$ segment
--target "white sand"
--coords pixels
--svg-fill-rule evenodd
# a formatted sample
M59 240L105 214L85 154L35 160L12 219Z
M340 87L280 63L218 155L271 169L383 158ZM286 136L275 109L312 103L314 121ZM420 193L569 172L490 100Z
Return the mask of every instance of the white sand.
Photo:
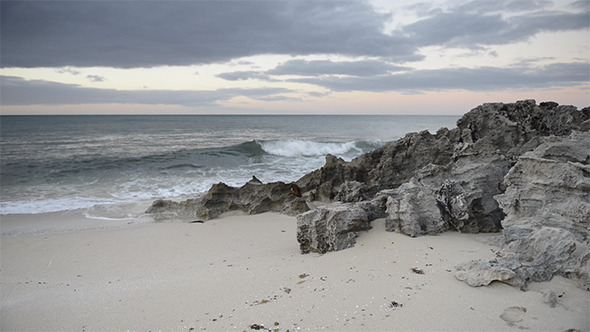
M577 288L574 281L556 277L549 283L531 285L531 291L524 292L501 283L494 283L488 287L473 288L453 278L454 265L471 259L493 257L493 248L486 243L490 234L467 235L450 232L437 236L414 238L384 231L383 219L375 221L373 230L361 234L355 248L323 255L300 255L296 239L296 219L282 215L269 213L255 216L230 216L203 224L165 223L144 224L129 228L1 238L1 330L119 331L224 330L249 330L254 323L275 330L424 330L515 331L526 329L537 331L590 330L590 293ZM552 308L543 302L542 289L552 289L558 296L558 307ZM423 270L425 274L415 274L411 268Z

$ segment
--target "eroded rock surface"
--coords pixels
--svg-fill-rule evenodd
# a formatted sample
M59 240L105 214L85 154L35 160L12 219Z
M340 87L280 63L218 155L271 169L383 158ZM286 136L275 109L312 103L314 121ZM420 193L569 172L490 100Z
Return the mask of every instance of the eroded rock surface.
M434 235L447 230L448 224L443 220L439 209L437 205L436 197L430 189L412 178L410 182L405 183L393 190L386 192L388 196L386 204L386 212L388 215L386 219L386 231L395 231L410 236L415 237L419 235L429 234Z
M590 251L589 247L590 227L590 132L573 132L570 136L560 137L553 136L544 138L544 142L535 149L522 155L516 164L505 177L506 192L495 197L506 216L502 221L503 245L500 258L488 269L484 262L469 269L470 264L458 267L457 277L462 280L470 277L465 275L480 275L484 271L493 271L496 266L502 266L514 272L513 277L506 279L496 279L524 288L529 281L548 281L556 274L579 279L584 287L590 290Z
M463 116L452 131L442 127L435 135L428 132L411 133L372 152L363 155L348 163L336 157L328 156L324 167L303 177L297 182L312 199L321 201L360 202L372 201L379 195L386 195L387 229L414 236L439 233L448 229L469 233L500 231L505 214L494 197L505 191L504 177L517 161L520 155L537 147L548 135L568 135L573 130L588 128L590 109L577 110L574 106L560 106L552 102L537 104L533 99L509 104L495 103L481 105Z
M474 260L461 264L457 266L455 276L458 280L463 281L473 287L486 286L493 281L509 281L514 280L516 273L512 270L520 264L514 261L510 262L503 261L499 263L497 259L493 259L491 260Z
M590 158L589 153L590 107L579 110L572 106L561 106L552 102L537 104L533 99L513 103L490 103L479 106L464 115L453 129L442 128L435 135L429 132L411 133L398 140L348 162L328 154L324 166L296 181L303 197L290 196L291 184L280 182L264 184L254 179L240 188L217 184L203 197L182 202L156 201L148 211L157 215L175 214L205 220L217 217L226 211L239 210L249 213L275 211L294 215L299 213L297 238L302 253L341 250L353 246L358 231L370 228L371 220L386 217L386 229L413 236L435 234L448 230L471 233L503 231L503 255L494 261L469 262L461 266L457 276L473 285L483 285L497 279L524 288L529 281L547 280L555 274L578 278L589 289L590 257L588 240L590 213ZM327 204L316 208L318 201Z
M330 251L335 251L345 249L354 245L359 231L371 229L369 218L365 210L355 205L348 203L334 203L297 215L297 239L300 244L300 249L302 253L316 252L323 253Z
M160 218L168 218L173 217L185 219L210 220L218 217L225 212L237 210L250 214L254 214L272 211L279 212L289 215L295 215L309 210L305 200L292 195L292 185L281 182L276 182L264 184L255 177L243 186L238 188L229 186L223 183L214 184L205 195L196 199L191 199L180 202L175 202L167 200L158 200L146 211Z

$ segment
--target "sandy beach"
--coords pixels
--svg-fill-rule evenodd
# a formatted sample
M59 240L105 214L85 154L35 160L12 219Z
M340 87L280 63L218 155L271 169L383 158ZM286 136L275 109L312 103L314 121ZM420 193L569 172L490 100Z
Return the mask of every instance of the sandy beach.
M384 220L374 220L372 230L361 233L354 248L322 255L315 254L301 255L296 238L296 218L280 214L267 213L253 216L232 215L204 223L144 223L116 229L86 230L30 235L7 234L1 238L1 331L35 330L62 331L159 331L238 330L267 329L279 331L311 330L436 331L513 331L522 330L541 331L590 330L590 293L576 287L576 282L558 276L548 283L532 284L526 292L496 281L487 287L473 288L454 278L454 266L471 259L494 257L496 248L488 244L488 239L496 234L461 234L454 232L416 238L384 231ZM543 290L552 290L557 296L557 304L554 308L544 302Z

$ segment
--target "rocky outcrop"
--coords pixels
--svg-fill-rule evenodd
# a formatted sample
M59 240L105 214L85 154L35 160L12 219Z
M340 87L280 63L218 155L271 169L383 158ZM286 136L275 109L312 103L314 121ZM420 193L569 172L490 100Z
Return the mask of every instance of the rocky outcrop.
M309 210L305 200L294 195L292 191L292 185L281 182L276 182L264 184L254 176L250 181L243 186L238 188L229 186L223 183L214 184L205 195L196 199L191 199L180 202L175 202L167 200L156 200L146 212L153 214L156 218L167 219L171 217L192 220L209 220L218 217L225 212L237 210L250 214L254 214L272 211L279 212L289 215L295 215Z
M543 138L543 143L534 150L523 154L505 177L506 191L495 197L506 216L502 221L502 249L499 258L494 260L493 264L488 261L469 262L458 267L457 278L472 284L469 280L478 275L487 275L492 276L486 282L474 284L486 284L494 280L499 280L523 288L531 281L545 281L550 279L556 274L579 279L584 287L590 289L590 132L573 132L570 136L560 137L554 136ZM511 271L510 276L506 273L491 273L499 268L503 271Z
M328 155L324 167L306 175L297 182L306 191L312 192L313 199L328 202L338 199L343 202L355 202L372 199L380 190L396 188L407 181L415 174L416 170L428 165L446 165L451 161L453 145L446 135L448 131L442 130L435 136L426 131L419 133L411 133L397 141L388 143L384 146L372 152L362 155L348 163L341 159ZM350 195L351 189L351 183L354 183L354 195Z
M300 249L302 253L316 252L323 253L330 251L335 251L345 249L354 246L358 231L371 229L369 216L365 210L358 206L348 203L334 203L297 215L297 239L300 245Z
M443 219L437 204L436 197L431 190L422 183L413 178L408 182L403 184L396 189L384 192L388 197L386 203L386 231L395 231L413 237L420 235L429 234L433 235L441 232L447 230L448 225Z
M324 166L296 181L303 197L289 196L292 185L280 182L264 184L254 179L238 189L217 183L204 197L182 202L156 201L148 211L159 215L170 213L201 219L212 219L229 210L239 210L249 213L276 211L293 215L307 211L316 201L332 203L299 215L297 239L302 253L341 250L354 245L358 231L370 228L370 222L376 218L386 218L386 229L413 236L439 233L448 230L471 233L503 231L503 250L496 260L470 262L458 267L457 277L473 285L484 285L494 280L500 280L523 288L530 281L546 280L555 274L579 278L589 288L590 259L588 239L590 212L590 165L588 131L590 127L590 107L579 110L572 106L561 106L552 102L537 104L533 99L512 103L489 103L476 107L461 118L454 129L441 128L435 135L429 132L411 133L398 140L348 162L328 154Z
M574 106L560 106L552 102L536 104L534 100L526 100L510 104L494 103L481 105L463 116L452 131L444 128L433 134L427 131L408 134L400 140L389 143L379 149L361 156L348 163L333 156L327 156L325 166L303 177L297 182L312 199L323 201L358 202L371 200L383 191L395 189L387 193L387 229L414 236L437 233L449 229L467 233L496 232L502 229L501 221L506 215L493 197L505 191L504 177L522 154L533 149L542 142L542 137L553 135L567 135L572 131L589 127L590 109L577 110Z
M306 191L313 191L317 200L330 201L338 197L344 183L351 180L362 183L363 187L355 197L345 196L347 201L357 201L370 199L381 190L396 188L409 181L421 168L432 165L444 166L453 163L472 165L473 161L484 163L483 157L490 158L505 156L513 165L522 153L532 150L539 144L538 137L553 135L567 135L573 130L579 130L588 124L590 109L577 110L574 106L560 106L552 102L546 102L539 105L533 100L525 100L514 103L490 103L481 105L464 115L457 123L457 128L450 130L442 128L435 135L425 131L418 133L410 133L395 142L391 142L372 152L363 155L347 163L333 156L327 156L325 166L303 177L297 183ZM456 171L460 171L460 164Z
M348 163L335 157L328 156L324 167L303 177L298 182L311 197L325 201L337 200L367 211L371 220L378 217L386 217L386 229L412 236L435 234L448 230L471 233L484 232L498 232L507 226L502 223L507 213L494 198L504 193L510 184L503 179L515 165L521 155L536 148L552 136L568 135L574 130L579 130L589 127L590 108L579 110L571 106L560 106L550 102L537 105L532 99L511 104L493 103L480 106L463 116L458 122L458 127L451 130L441 129L435 135L428 132L412 133L373 152L364 155ZM496 263L485 262L477 266L494 266L493 273L488 273L484 283L489 283L492 278L506 279L506 270L511 268L516 276L510 278L513 285L522 286L537 272L527 266L519 266L519 258L500 260ZM315 237L324 235L318 233L302 232L298 237L299 243L319 241ZM357 233L353 231L349 238L353 240ZM302 252L314 251L313 247ZM504 233L510 237L510 229ZM353 246L353 242L341 247ZM522 230L514 229L515 235ZM541 178L545 175L535 174Z

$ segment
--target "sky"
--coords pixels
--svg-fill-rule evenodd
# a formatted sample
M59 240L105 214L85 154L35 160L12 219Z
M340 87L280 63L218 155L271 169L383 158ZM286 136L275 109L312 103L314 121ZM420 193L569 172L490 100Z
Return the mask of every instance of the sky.
M513 102L524 98L582 107L590 106L590 0L452 0L420 1L393 0L349 1L265 1L2 1L0 7L0 114L407 114L462 114L485 102Z

